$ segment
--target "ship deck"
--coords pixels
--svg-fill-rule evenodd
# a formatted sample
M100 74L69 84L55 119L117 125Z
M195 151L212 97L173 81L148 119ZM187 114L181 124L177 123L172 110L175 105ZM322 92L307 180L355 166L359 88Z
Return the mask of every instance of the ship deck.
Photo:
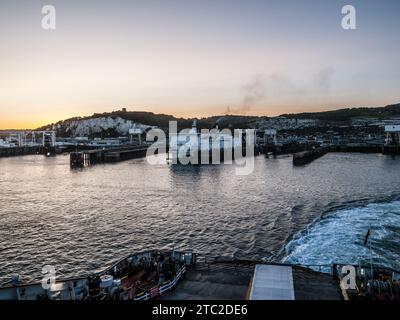
M251 284L255 268L255 264L246 263L236 264L222 262L224 263L199 263L188 269L186 274L174 290L164 294L158 298L161 300L244 300L250 297ZM295 300L342 300L343 298L338 282L334 281L331 275L317 272L305 268L297 267L293 267L292 273L293 277L294 292Z

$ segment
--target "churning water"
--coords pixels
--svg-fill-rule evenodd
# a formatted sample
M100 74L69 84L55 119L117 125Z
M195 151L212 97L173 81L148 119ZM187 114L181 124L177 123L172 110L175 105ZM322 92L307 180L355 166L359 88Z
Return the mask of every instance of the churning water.
M0 159L0 280L8 280L12 274L19 273L25 281L41 279L41 269L46 263L55 266L58 276L77 276L91 272L135 251L150 248L194 249L198 253L225 258L282 260L307 264L334 262L356 262L369 256L368 250L363 245L364 236L371 224L372 229L371 238L374 261L390 266L399 266L400 236L400 158L378 155L331 153L304 167L293 167L290 157L275 159L256 157L254 172L248 176L236 176L233 165L207 166L189 166L149 165L144 158L113 164L95 166L79 171L69 169L69 157L46 158L39 156Z
M374 203L366 206L339 210L321 219L302 232L296 235L285 248L285 262L306 265L316 265L337 263L360 264L367 264L371 261L400 270L400 200L387 203ZM371 227L369 242L365 242L367 231Z

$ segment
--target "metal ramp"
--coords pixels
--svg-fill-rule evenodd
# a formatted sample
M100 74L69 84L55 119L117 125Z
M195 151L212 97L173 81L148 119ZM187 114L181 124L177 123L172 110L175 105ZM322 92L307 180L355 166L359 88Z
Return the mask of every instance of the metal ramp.
M295 300L292 267L291 266L265 265L260 264L255 267L250 295L250 300Z

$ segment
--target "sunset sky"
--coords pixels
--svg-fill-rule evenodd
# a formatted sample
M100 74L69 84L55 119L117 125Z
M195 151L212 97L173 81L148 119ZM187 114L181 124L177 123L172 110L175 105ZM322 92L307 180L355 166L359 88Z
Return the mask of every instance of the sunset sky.
M229 113L263 115L276 115L289 112L324 110L353 106L379 106L400 102L400 1L396 0L328 0L283 1L251 0L140 0L121 1L25 0L0 0L0 129L13 128L33 128L69 117L116 110L125 107L129 110L149 111L187 117L198 117ZM42 5L53 4L57 11L57 30L47 32L41 28ZM341 7L350 3L357 8L357 30L343 30L341 26Z

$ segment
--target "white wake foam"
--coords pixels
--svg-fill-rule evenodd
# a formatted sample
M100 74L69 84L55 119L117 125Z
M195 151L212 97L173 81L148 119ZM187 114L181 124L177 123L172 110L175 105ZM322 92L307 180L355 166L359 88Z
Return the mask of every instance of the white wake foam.
M389 203L378 203L372 204L362 207L340 210L333 213L321 219L313 224L305 231L296 235L285 247L285 255L283 262L306 265L316 265L337 263L356 264L369 262L371 256L369 247L364 245L364 239L369 227L371 227L371 233L370 238L373 262L389 267L400 269L400 201L396 201Z

